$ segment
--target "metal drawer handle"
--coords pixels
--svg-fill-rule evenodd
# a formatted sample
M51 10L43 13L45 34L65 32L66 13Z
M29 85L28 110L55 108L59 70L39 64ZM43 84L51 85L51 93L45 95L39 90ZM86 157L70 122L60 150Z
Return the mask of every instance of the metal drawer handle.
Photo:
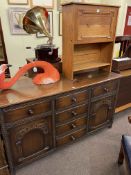
M106 92L109 92L109 89L108 88L104 88L105 93Z
M108 110L111 110L113 108L110 106L109 105Z
M72 102L76 103L77 101L76 97L73 97L72 100Z
M72 111L72 115L75 116L78 114L74 111Z
M21 143L21 141L19 140L18 141L17 140L15 144L17 145L20 145Z
M77 127L76 126L75 124L71 124L71 125L73 129Z
M47 145L44 149L44 151L49 150L50 147L48 146Z
M71 139L74 141L77 139L73 136L71 136Z
M96 113L94 113L90 116L94 118L95 116L96 118Z
M35 112L31 109L29 109L28 112L28 114L33 115L34 113Z

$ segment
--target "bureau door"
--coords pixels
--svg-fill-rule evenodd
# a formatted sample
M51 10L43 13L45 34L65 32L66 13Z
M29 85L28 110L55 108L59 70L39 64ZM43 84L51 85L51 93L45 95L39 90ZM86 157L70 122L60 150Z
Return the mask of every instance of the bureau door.
M77 30L75 38L76 38L76 42L86 42L86 43L106 41L111 41L114 39L115 33L115 23L117 15L117 9L108 7L92 6L80 6L77 10L77 18L76 26L78 26L78 28L75 27Z
M51 116L49 116L47 117L35 120L31 122L25 123L27 124L23 124L13 127L15 128L8 129L8 133L11 146L12 160L13 158L14 163L16 166L20 164L25 163L31 160L40 156L52 148L52 127Z
M91 109L89 119L89 130L94 130L98 128L103 126L103 125L107 123L112 122L112 118L113 112L114 106L113 108L114 102L113 104L114 100L114 97L110 97L110 98L103 99L96 102L93 102L91 105Z

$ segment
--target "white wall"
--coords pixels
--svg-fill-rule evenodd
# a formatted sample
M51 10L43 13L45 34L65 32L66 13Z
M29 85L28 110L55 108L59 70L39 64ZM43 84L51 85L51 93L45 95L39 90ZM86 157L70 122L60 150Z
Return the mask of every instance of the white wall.
M8 60L9 63L13 65L13 66L11 69L11 75L14 75L15 73L18 69L20 67L26 63L26 58L30 58L35 57L35 54L34 49L37 45L45 43L47 39L43 38L36 38L36 35L12 35L10 32L9 23L8 12L8 8L12 7L16 7L18 6L12 5L8 5L7 0L0 0L0 14L4 36ZM118 20L117 30L116 35L123 35L125 20L127 5L131 5L131 0L84 0L85 2L96 3L101 3L106 4L117 5L121 6L120 8ZM61 55L62 51L62 38L59 34L58 30L59 26L59 12L57 11L57 7L56 0L54 0L55 4L54 3L53 18L53 26L54 40L54 44L59 47L59 55ZM115 47L114 55L116 55L117 49L118 51L118 46ZM18 7L26 7L30 8L30 6L26 5L28 6L19 5ZM28 50L25 48L28 46L32 47L32 49ZM65 1L69 1L71 0L67 0ZM75 1L79 1L81 0L77 0ZM64 1L66 0L62 0Z
M37 45L41 44L46 43L47 39L48 38L36 38L36 36L35 34L29 35L12 35L10 31L9 20L8 13L8 9L11 7L25 7L30 8L30 6L26 5L8 5L7 0L0 0L0 16L2 24L3 31L6 48L7 56L9 64L11 64L13 65L11 69L11 75L15 75L14 74L19 68L20 67L26 63L26 58L30 58L35 57L35 54L34 49ZM59 36L58 30L58 26L59 22L58 21L59 17L59 13L56 9L56 1L55 1L53 13L53 28L54 40L54 44L59 47L59 53L61 56L61 45L62 41L61 36ZM32 49L26 49L27 45L28 46L32 47Z

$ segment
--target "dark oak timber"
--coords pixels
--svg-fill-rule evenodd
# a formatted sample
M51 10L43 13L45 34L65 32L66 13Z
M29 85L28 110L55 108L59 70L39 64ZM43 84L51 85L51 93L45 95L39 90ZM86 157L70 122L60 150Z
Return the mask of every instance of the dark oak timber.
M17 169L28 164L37 159L45 156L59 147L73 142L85 135L93 132L103 127L112 125L117 93L118 91L120 75L115 73L108 73L101 71L103 72L89 73L90 74L84 73L77 75L73 81L66 79L61 76L61 80L57 83L46 85L34 85L31 78L25 77L21 78L12 88L8 90L0 91L0 108L1 130L6 154L11 175L14 175Z

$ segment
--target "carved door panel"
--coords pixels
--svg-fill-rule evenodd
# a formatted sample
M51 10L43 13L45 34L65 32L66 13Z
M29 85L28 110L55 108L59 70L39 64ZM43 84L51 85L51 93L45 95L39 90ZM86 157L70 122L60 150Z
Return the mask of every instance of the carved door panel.
M52 142L53 144L52 137L52 125L51 116L48 116L48 117L35 120L31 122L26 123L19 126L19 125L14 128L8 130L9 140L10 138L12 157L15 165L18 165L25 162L31 161L32 159L42 155L43 154L52 148Z
M3 141L1 137L1 132L0 134L0 175L9 175L8 165L7 165L5 153L4 145Z
M111 97L109 98L103 99L98 101L91 104L91 110L89 118L89 130L93 130L98 128L105 124L105 123L110 121L112 120L113 108L113 99L115 99Z

